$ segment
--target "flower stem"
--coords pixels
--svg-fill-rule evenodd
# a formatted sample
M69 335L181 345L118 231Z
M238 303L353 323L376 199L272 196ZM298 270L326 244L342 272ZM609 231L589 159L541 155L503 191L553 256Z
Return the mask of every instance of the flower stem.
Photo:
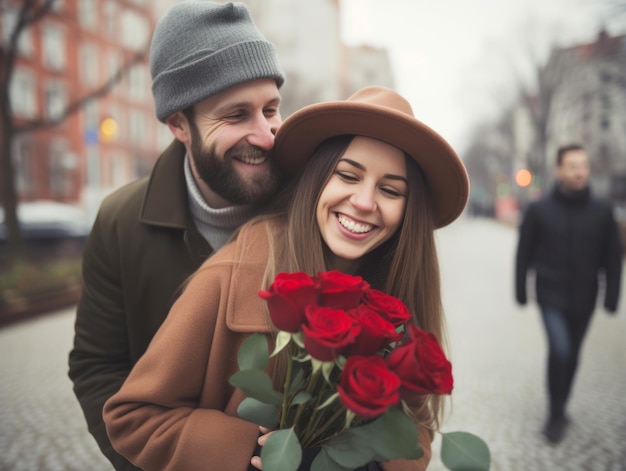
M335 423L345 412L344 407L339 407L329 419L328 419L309 436L307 441L312 445L316 439L324 434L328 428L335 424Z
M283 388L284 392L283 394L282 411L280 419L280 429L286 428L286 423L288 414L290 391L291 383L291 379L293 371L292 345L291 340L288 347L287 364L287 368L285 380Z

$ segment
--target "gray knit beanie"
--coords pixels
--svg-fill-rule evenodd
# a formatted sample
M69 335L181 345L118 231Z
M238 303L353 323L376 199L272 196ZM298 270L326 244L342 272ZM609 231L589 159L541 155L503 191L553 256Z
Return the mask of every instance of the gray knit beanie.
M284 78L273 44L266 40L253 22L245 5L241 3L220 3L209 1L184 1L172 6L157 23L153 35L150 53L150 66L153 83L152 88L158 120L165 122L166 117L238 84L262 78L274 78L279 88L283 84Z

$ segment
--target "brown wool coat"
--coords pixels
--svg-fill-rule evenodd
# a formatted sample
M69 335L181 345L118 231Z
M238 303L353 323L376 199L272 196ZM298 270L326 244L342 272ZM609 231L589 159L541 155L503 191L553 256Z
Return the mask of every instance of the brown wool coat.
M244 230L236 242L226 246L200 268L174 306L143 357L138 361L120 390L106 402L103 415L108 435L115 449L143 470L192 471L197 470L246 471L255 448L259 430L256 425L236 417L236 408L244 397L243 392L228 385L228 379L237 369L237 353L241 344L251 332L269 332L258 293L268 256L266 224L257 224ZM423 428L420 432L420 443L426 455L418 461L398 460L383 464L386 471L413 471L424 470L430 458L432 436Z

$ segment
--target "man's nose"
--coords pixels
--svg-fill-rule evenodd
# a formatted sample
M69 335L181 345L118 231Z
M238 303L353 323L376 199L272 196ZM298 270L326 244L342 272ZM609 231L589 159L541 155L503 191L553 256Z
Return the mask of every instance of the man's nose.
M280 123L280 120L273 119L269 119L264 116L256 120L253 124L253 128L247 139L249 144L268 151L272 149L274 145L275 137L276 132Z

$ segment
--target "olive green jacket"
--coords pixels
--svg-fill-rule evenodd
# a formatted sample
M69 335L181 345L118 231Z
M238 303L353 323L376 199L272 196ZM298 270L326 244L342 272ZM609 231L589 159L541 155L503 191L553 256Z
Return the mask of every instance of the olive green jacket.
M114 451L107 437L102 418L102 411L105 401L119 389L132 367L142 355L181 291L181 286L213 251L195 227L188 209L184 167L185 147L175 140L158 159L150 176L127 185L113 193L103 201L85 248L83 266L83 289L76 316L74 347L69 356L69 375L86 418L89 430L102 450L118 471L136 469Z

